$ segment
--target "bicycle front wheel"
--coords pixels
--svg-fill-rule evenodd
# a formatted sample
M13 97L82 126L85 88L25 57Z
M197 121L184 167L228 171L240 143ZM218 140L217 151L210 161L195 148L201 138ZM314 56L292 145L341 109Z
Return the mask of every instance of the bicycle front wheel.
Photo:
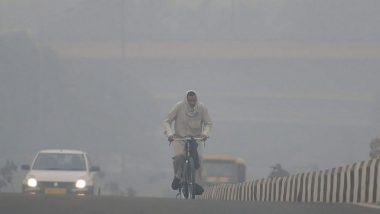
M189 195L191 199L195 199L196 188L195 181L195 170L193 157L189 159L188 172L188 185Z

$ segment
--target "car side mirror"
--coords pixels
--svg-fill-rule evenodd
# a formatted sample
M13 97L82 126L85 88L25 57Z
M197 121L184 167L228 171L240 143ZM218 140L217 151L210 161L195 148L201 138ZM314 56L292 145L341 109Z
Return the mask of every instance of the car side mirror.
M30 170L30 166L25 164L23 165L21 165L21 169L24 170Z
M100 171L100 167L98 166L94 166L90 167L90 169L91 172L96 172Z

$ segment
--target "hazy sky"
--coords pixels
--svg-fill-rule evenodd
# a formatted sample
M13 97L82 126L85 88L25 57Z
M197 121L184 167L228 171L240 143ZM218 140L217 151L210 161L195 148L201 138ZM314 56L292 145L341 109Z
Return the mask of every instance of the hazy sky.
M123 9L123 0L0 0L0 164L10 157L20 164L31 160L34 153L41 149L62 147L85 149L108 175L104 182L115 181L121 183L122 188L132 186L142 195L172 195L169 186L171 178L171 150L162 132L161 124L170 108L183 97L186 90L193 89L199 92L199 99L208 106L214 125L213 133L206 147L206 154L227 153L240 156L247 161L249 179L268 176L272 164L280 163L292 173L318 168L323 169L368 159L370 141L379 135L380 113L380 71L380 24L379 2L375 0L334 0L323 2L316 0L137 0L125 0Z
M74 34L90 39L88 33L97 34L92 36L113 38L118 35L123 21L127 33L126 38L133 40L141 39L180 40L186 39L211 40L227 39L236 40L244 40L317 41L351 42L370 41L377 41L380 37L380 28L378 24L380 17L378 12L379 2L375 0L356 1L352 0L334 0L321 3L315 0L271 0L196 0L192 1L180 0L139 0L124 0L124 19L122 12L123 5L121 0L70 0L60 1L38 0L2 0L0 7L2 12L0 16L2 29L28 29L36 34L55 34L51 37L70 38Z

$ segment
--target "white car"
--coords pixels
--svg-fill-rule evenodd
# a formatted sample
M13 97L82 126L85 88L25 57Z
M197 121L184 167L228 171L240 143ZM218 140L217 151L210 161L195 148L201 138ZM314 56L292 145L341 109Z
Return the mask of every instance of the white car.
M41 150L35 157L31 166L27 165L23 165L20 167L24 170L29 170L22 184L22 192L30 194L53 194L76 195L93 195L96 187L95 177L95 173L100 170L98 166L91 166L90 160L85 152L77 150Z

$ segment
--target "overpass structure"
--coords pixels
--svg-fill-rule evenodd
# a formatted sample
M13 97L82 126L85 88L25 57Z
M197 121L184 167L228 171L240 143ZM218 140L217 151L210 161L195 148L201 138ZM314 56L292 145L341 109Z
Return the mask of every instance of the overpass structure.
M124 44L119 41L100 42L96 41L79 42L52 41L50 42L41 44L56 51L62 56L70 58L112 59L124 58L129 59L380 59L380 44L376 43L310 43L270 42L225 42L221 41L209 42L151 42L129 43Z
M176 213L186 214L201 213L241 213L300 214L304 213L315 214L336 214L340 213L351 214L379 214L380 207L370 203L380 202L380 159L370 160L321 171L301 173L287 177L251 181L238 184L222 185L207 188L200 200L184 200L165 198L142 198L134 197L112 196L75 197L55 195L47 195L43 196L35 195L9 194L4 193L0 194L0 213L28 213L32 214L43 213L63 214L69 213L73 214L102 213L122 214L135 213L147 214Z

